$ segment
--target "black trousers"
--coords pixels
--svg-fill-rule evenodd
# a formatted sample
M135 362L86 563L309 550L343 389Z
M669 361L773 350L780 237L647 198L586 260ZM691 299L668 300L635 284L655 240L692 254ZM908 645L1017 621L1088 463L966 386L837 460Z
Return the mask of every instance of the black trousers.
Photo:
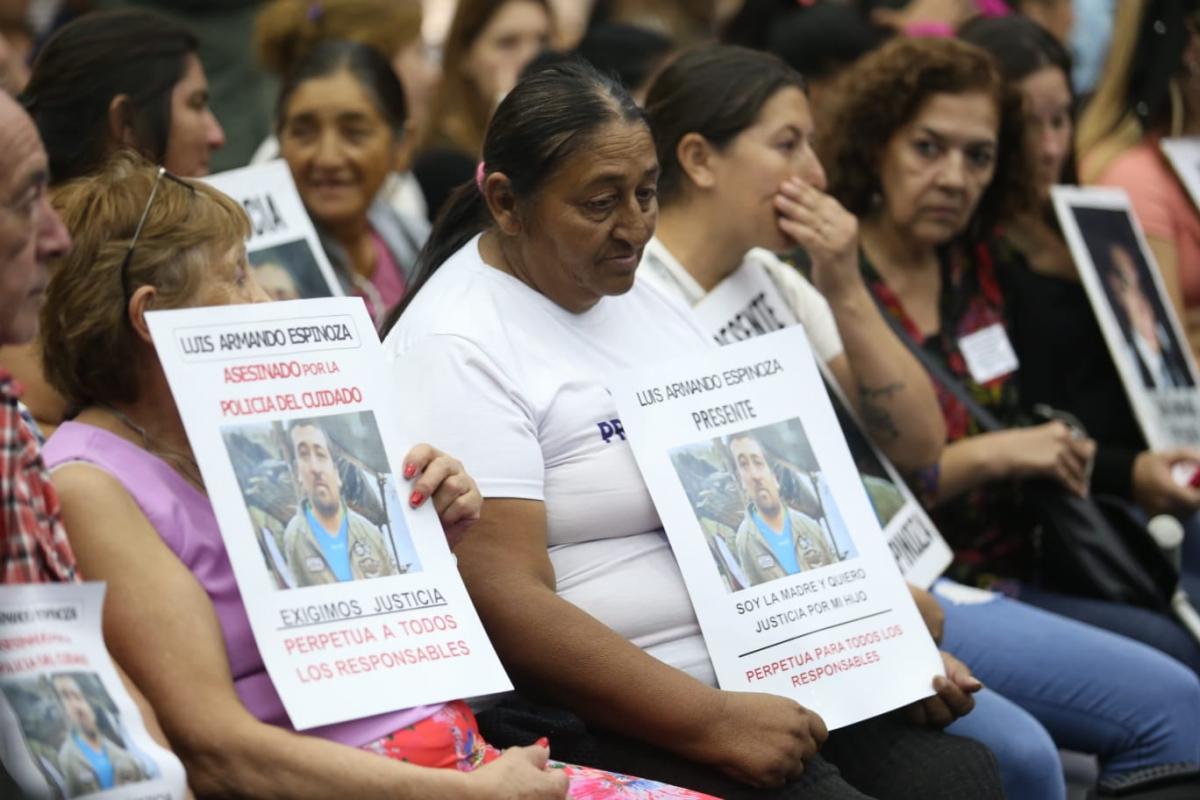
M693 763L656 746L606 731L590 729L570 713L517 701L508 701L477 715L484 739L499 747L530 744L541 735L549 735L552 755L560 760L661 781L731 800L945 800L1005 800L996 760L988 749L975 741L915 726L896 713L884 715L832 732L820 755L808 763L802 777L778 789L754 789L732 779L710 766Z

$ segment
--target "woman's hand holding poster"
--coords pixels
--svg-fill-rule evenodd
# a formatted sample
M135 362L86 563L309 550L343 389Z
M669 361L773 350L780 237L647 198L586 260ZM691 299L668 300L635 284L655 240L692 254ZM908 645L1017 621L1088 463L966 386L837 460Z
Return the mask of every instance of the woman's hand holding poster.
M931 695L931 676L943 673L942 662L887 546L827 395L803 330L798 326L670 363L653 365L620 375L611 384L625 429L684 576L722 689L766 692L790 697L819 713L833 730Z
M259 649L272 680L295 727L302 729L435 702L505 691L511 687L467 595L431 502L412 510L402 458L415 441L403 430L403 398L393 396L379 366L385 361L377 335L359 298L333 298L149 313L148 322L211 499Z

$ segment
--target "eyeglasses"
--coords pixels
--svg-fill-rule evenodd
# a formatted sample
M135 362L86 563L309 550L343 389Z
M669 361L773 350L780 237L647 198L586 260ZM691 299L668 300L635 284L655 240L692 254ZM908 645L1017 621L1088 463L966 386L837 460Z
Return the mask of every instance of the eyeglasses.
M124 297L127 301L131 294L129 283L128 272L135 248L147 219L162 179L166 178L188 189L194 196L196 188L188 182L172 174L165 167L159 166L151 191L129 244L120 269L120 277Z

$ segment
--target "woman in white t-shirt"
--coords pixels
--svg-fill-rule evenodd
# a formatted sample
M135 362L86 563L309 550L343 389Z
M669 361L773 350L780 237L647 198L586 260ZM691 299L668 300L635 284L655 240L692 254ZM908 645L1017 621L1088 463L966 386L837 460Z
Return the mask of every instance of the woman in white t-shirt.
M581 62L546 67L521 81L499 106L490 124L476 181L456 190L420 259L418 282L385 342L397 385L406 386L406 417L429 435L447 436L462 451L486 498L473 538L458 549L459 567L502 658L519 688L581 716L557 720L554 747L592 765L638 765L641 774L729 798L863 798L815 752L828 735L819 717L790 700L762 693L720 692L681 576L605 385L612 373L649 360L670 359L713 345L685 308L634 276L656 221L658 164L645 117L622 88ZM877 786L908 787L908 796L985 798L1001 794L990 755L971 742L893 722L889 715L844 749ZM515 711L484 734L498 740L514 728Z

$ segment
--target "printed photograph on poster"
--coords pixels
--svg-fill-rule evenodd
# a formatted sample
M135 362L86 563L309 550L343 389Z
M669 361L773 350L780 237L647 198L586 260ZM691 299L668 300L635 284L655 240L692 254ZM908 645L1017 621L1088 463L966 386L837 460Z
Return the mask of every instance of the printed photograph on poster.
M0 681L0 693L17 719L25 746L55 796L73 798L156 779L161 776L153 760L139 751L126 729L116 705L108 694L100 677L92 672L60 672L36 677Z
M1075 206L1071 210L1106 299L1124 338L1128 357L1135 364L1143 386L1148 389L1195 387L1181 343L1172 326L1166 310L1166 302L1157 289L1148 262L1141 250L1137 236L1125 210Z
M728 592L734 592L858 557L858 552L817 461L799 418L702 441L670 450L670 460L682 484Z
M330 290L306 239L292 241L248 252L248 259L256 280L272 300L306 299L331 296Z
M224 427L220 430L248 515L247 535L253 535L275 588L282 590L419 572L423 569L402 511L395 473L389 462L373 412L367 412L292 419Z

